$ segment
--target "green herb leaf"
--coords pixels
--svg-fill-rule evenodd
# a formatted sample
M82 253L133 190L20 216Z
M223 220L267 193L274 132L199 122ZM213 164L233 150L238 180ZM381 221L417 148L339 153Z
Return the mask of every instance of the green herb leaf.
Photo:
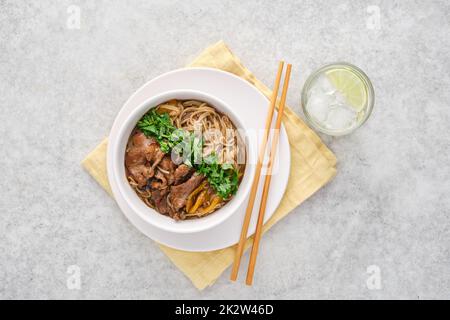
M193 133L176 128L172 123L168 113L158 114L153 108L143 116L139 121L137 126L146 136L155 138L158 142L162 151L167 154L172 150L178 154L183 155L184 163L192 167L205 176L211 186L221 198L227 199L234 195L238 189L239 179L238 171L231 163L219 164L217 156L213 153L207 156L202 159L203 142L202 138L197 136Z
M214 189L221 198L227 199L236 193L238 187L239 179L238 172L233 165L229 164L225 164L219 165L217 157L214 153L204 159L203 163L199 166L197 170L204 175L207 179L209 183Z
M153 108L143 116L138 122L137 126L146 136L155 138L160 145L161 150L165 153L168 153L173 146L173 142L169 139L174 131L176 130L176 127L172 124L168 113L158 114Z

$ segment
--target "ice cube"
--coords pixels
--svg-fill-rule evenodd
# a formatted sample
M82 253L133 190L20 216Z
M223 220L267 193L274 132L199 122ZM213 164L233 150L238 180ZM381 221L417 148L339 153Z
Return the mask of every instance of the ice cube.
M308 112L316 121L321 122L325 122L328 116L329 111L330 113L330 108L329 108L331 101L329 96L319 93L318 93L311 95L311 96L307 102L307 106L306 107Z
M320 92L324 94L329 95L333 94L337 91L333 84L330 81L327 76L323 75L320 75L313 84L312 89L316 91L316 92Z
M349 128L355 125L357 121L357 113L350 108L346 107L342 105L338 105L338 106L334 108L329 112L328 117L326 122L326 126L330 129L335 130L344 130Z
M333 98L337 104L342 105L343 105L347 104L347 100L343 94L340 91L336 90L333 94Z

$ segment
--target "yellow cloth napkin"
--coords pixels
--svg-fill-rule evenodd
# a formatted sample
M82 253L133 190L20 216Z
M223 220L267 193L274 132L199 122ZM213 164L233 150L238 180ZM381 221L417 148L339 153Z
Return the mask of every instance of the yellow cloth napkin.
M265 232L311 195L333 178L336 173L336 156L322 143L320 139L290 108L286 108L284 113L283 122L288 135L291 149L291 170L287 189L279 206L274 214L264 227ZM197 288L201 290L214 283L227 267L231 265L234 257L234 246L220 250L208 252L189 252L173 249L160 244L160 248L179 269L190 279ZM240 61L230 50L222 40L206 49L188 66L193 67L211 67L221 69L237 75L247 80L269 98L271 94L271 90L259 81ZM82 165L108 193L112 195L107 176L106 167L106 154L107 138L83 160ZM247 239L246 248L251 244L251 240Z

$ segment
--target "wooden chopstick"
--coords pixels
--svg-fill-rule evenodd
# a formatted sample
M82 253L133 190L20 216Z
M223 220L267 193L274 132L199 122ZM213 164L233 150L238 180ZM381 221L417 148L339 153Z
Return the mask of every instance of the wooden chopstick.
M281 98L273 137L268 166L263 189L261 202L259 210L257 225L254 238L250 259L247 273L246 284L248 285L252 285L255 266L261 237L264 218L268 195L271 179L273 166L275 159L281 126L281 122L284 110L286 99L292 65L288 64L285 76Z
M284 65L284 61L280 61L272 95L271 97L269 109L267 115L263 140L261 144L261 147L257 161L255 174L244 219L239 242L235 253L235 257L230 279L234 281L237 279L240 263L247 237L248 229L251 219L254 203L258 188L262 165L265 153L266 147L275 107L278 94L281 77Z

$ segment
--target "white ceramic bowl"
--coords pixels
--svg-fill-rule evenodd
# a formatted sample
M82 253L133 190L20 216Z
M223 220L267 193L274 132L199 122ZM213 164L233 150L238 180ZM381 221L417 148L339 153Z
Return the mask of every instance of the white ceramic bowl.
M159 213L145 204L136 194L127 181L124 162L126 145L132 131L141 117L149 110L166 101L173 99L185 100L190 99L204 101L229 117L238 129L244 129L242 123L230 106L226 105L223 101L213 96L203 92L191 90L176 90L172 91L166 91L147 100L131 112L123 123L113 144L108 147L113 149L108 158L108 168L112 168L113 174L109 173L109 178L115 179L120 192L123 197L130 206L143 221L156 227L170 232L179 233L193 233L203 231L211 228L221 223L231 216L241 206L246 204L255 172L256 149L251 140L244 137L246 148L247 164L243 178L236 194L227 204L213 213L203 218L178 221L172 219Z

